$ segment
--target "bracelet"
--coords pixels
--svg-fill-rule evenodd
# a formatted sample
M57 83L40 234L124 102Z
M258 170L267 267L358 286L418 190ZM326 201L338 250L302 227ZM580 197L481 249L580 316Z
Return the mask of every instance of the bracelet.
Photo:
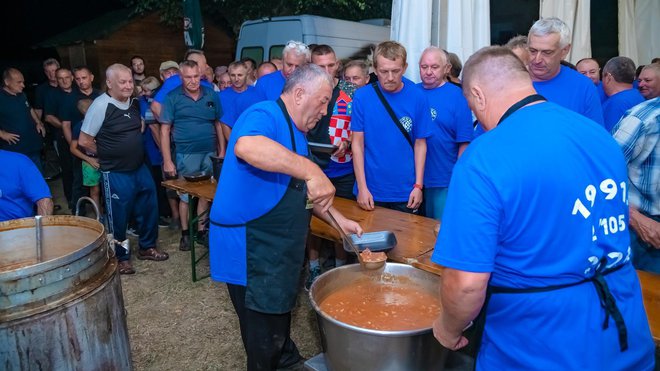
M423 185L419 184L414 184L413 187L418 189L423 190Z

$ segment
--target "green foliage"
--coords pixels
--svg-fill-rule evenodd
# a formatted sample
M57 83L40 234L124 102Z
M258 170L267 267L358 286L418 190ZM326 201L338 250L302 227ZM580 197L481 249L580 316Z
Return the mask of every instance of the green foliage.
M258 18L288 15L310 14L350 20L356 20L372 18L390 18L392 0L383 1L373 0L266 0L260 1L238 0L200 0L203 15L208 17L236 33L244 21ZM155 10L160 12L163 22L170 25L179 25L182 14L182 0L122 0L129 6L135 7L135 13L142 14Z

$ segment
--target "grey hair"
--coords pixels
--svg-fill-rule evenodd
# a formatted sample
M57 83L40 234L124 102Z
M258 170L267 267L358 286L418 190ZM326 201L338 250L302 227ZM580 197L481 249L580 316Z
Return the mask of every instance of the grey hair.
M299 41L290 40L286 44L283 50L282 55L283 57L291 52L294 56L304 56L307 62L309 62L311 58L311 51L307 45Z
M331 88L334 84L334 80L324 69L314 64L306 64L296 68L286 81L283 89L283 93L291 93L295 87L302 86L307 91L311 91L319 87L323 82L328 83Z
M512 50L519 48L521 48L526 49L528 44L528 40L527 36L521 35L517 35L510 39L504 46Z
M536 36L545 36L556 33L560 35L559 46L561 49L570 44L571 40L571 31L566 23L556 17L550 17L537 20L532 26L529 31L528 37L533 35Z
M107 68L105 72L106 78L107 79L109 80L113 78L117 72L122 71L132 73L131 69L128 67L124 65L119 63L116 63L111 65Z
M445 62L450 64L449 60L449 56L447 52L443 49L433 45L424 49L421 54L419 62L421 62L422 57L426 54L432 52L437 52L444 56Z
M58 68L60 68L60 63L54 58L49 58L43 61L43 68L46 68L47 66L54 65Z
M643 67L642 70L643 71L648 70L652 70L659 78L660 76L660 62L654 62Z
M613 77L616 82L623 83L632 84L635 78L635 72L636 68L634 62L630 58L622 56L618 56L612 58L607 62L603 68L603 75L608 73Z

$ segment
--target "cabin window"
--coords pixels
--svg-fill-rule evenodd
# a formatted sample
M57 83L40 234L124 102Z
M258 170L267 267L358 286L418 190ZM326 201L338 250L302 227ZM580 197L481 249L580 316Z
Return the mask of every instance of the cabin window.
M244 47L241 51L241 59L246 58L251 58L259 63L263 61L264 61L264 49L261 47Z

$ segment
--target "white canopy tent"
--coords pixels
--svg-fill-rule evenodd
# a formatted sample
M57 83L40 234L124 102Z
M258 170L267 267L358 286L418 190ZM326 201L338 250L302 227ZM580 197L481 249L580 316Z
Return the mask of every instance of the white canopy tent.
M405 77L419 83L418 60L423 49L430 45L435 45L457 54L463 62L479 48L490 45L490 0L393 0L391 38L402 43L407 48L409 65ZM618 0L619 38L619 53L632 59L638 64L648 64L651 59L660 55L660 43L656 40L660 32L660 0ZM572 47L567 60L574 63L583 58L591 56L591 47L590 14L591 0L539 0L540 17L557 17L563 20L572 28Z

